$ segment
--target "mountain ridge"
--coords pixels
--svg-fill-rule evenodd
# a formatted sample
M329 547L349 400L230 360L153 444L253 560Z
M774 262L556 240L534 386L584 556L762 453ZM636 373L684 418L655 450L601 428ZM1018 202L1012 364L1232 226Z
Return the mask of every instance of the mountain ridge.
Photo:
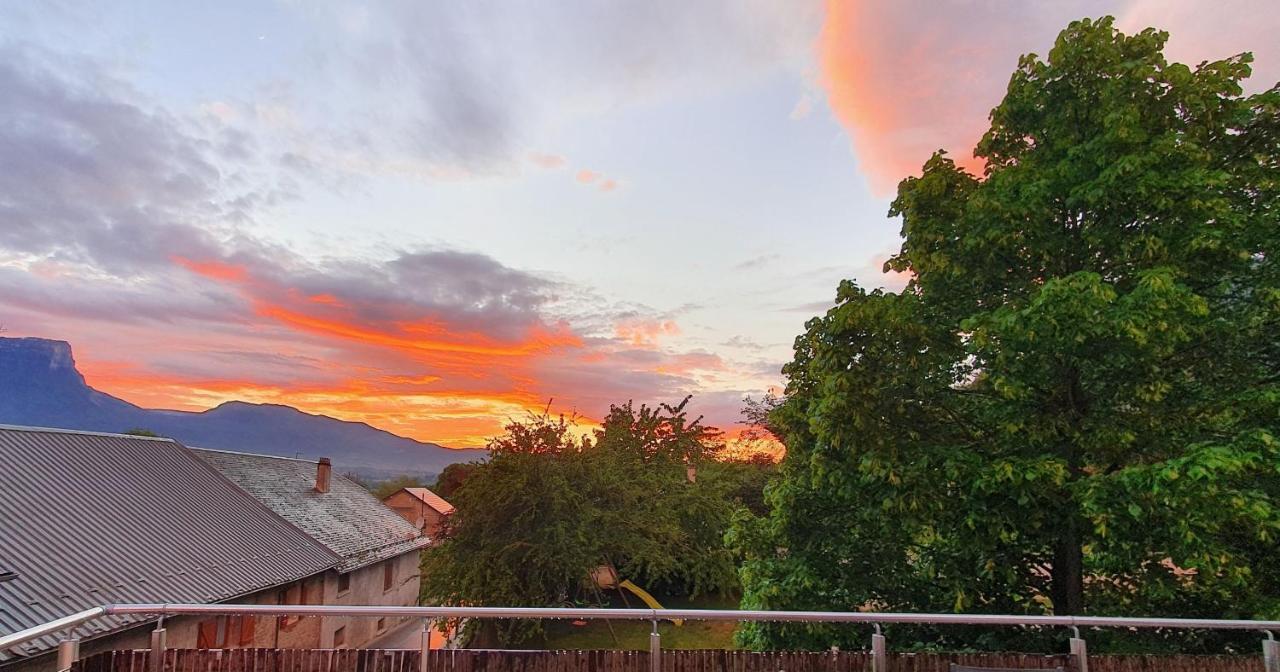
M370 475L400 473L426 474L439 472L449 464L485 458L486 450L454 449L401 436L366 423L310 413L284 404L262 404L233 400L202 411L144 408L91 387L76 367L72 347L67 341L31 337L17 338L0 337L0 423L116 433L143 428L192 446L309 459L329 457L339 469Z

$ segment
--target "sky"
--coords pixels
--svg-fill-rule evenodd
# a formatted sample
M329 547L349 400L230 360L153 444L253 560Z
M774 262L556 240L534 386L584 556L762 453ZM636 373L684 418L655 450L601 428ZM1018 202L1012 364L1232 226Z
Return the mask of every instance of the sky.
M842 278L895 292L908 278L881 270L899 244L900 222L886 216L896 184L940 148L976 171L971 152L1022 53L1044 53L1071 19L1112 15L1126 33L1152 26L1171 32L1167 56L1193 65L1251 50L1256 57L1253 92L1280 81L1280 7L1269 0L899 0L651 0L647 2L358 2L229 0L222 2L56 2L0 4L0 322L6 334L68 340L90 385L143 406L199 411L229 400L286 404L454 447L479 447L508 421L545 407L593 421L616 402L676 402L691 393L693 412L733 433L744 397L782 386L781 368L806 320L828 309Z

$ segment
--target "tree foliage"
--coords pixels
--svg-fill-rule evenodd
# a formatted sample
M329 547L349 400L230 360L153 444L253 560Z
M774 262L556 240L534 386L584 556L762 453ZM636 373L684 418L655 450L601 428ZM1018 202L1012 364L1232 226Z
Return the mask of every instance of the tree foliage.
M475 465L450 499L456 510L441 534L442 541L423 555L423 600L430 605L555 606L570 601L595 598L586 581L592 571L605 564L615 565L622 576L642 585L663 584L693 593L722 590L737 585L732 557L722 541L732 513L728 481L713 477L689 481L687 468L708 465L722 447L718 432L686 416L686 401L676 405L612 407L600 428L587 437L579 437L574 426L563 417L537 416L507 425L505 434L489 443L490 460ZM506 641L538 632L538 623L506 624L499 636Z
M478 463L470 462L461 462L447 465L438 476L431 490L442 497L448 499L461 486L476 467Z
M902 217L904 244L885 268L914 274L900 295L840 284L835 308L809 322L787 367L786 400L768 416L788 447L768 518L741 522L732 541L749 556L742 571L746 607L845 610L869 606L885 610L1280 618L1280 336L1280 206L1280 86L1250 97L1241 93L1252 57L1246 54L1192 68L1164 60L1162 31L1120 34L1109 19L1071 23L1046 57L1024 56L975 153L987 162L983 177L968 175L940 152L900 185L890 215ZM844 636L820 627L762 625L744 629L743 638L754 646L830 645Z

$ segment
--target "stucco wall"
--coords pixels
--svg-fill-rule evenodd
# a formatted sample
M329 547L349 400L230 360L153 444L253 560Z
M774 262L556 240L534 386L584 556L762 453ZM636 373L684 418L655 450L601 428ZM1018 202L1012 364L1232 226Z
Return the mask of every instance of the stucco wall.
M383 500L385 504L406 520L419 526L425 536L434 537L444 519L443 515L417 498L402 490L389 496Z
M254 619L254 634L252 642L241 643L239 638L226 643L227 648L314 648L319 647L323 625L320 618L307 617L280 628L281 621L273 616L261 616ZM240 604L266 604L297 603L305 586L310 603L320 603L327 577L333 571L280 587L264 590L230 602ZM103 651L150 648L150 636L156 625L152 622L105 636L81 641L80 652L82 657ZM197 648L200 625L202 621L225 619L229 617L204 617L180 616L165 619L166 643L167 648ZM56 667L56 652L51 652L29 660L15 661L0 667L0 672L53 672ZM224 620L220 627L224 633L228 625Z
M327 573L325 579L325 603L343 605L367 605L414 606L418 605L420 584L419 567L420 557L416 550L351 572L349 591L338 593L338 576L336 572ZM405 619L388 617L384 619L383 628L378 629L378 618L329 617L324 619L320 642L322 648L335 648L335 634L338 628L345 628L345 641L342 648L360 648L379 635L401 623ZM385 568L388 564L394 568L394 579L390 590L383 591Z
M245 604L304 603L315 604L413 606L418 604L420 583L419 570L419 553L415 551L352 572L349 591L338 594L338 573L332 570L286 586L265 590L231 602ZM226 643L227 648L257 647L268 648L330 648L334 646L334 632L340 627L346 627L345 648L359 648L405 619L386 618L382 629L377 628L377 618L303 617L286 622L273 616L261 616L254 619L253 641L242 643L239 637ZM83 641L80 648L82 656L103 651L150 648L150 636L156 625L152 622L106 636ZM170 648L197 648L200 623L210 617L182 617L166 618L166 646ZM0 672L52 672L56 667L56 651L32 659L11 662L0 667ZM388 563L394 567L394 581L390 590L383 591L385 567ZM224 620L220 627L224 633L228 625Z

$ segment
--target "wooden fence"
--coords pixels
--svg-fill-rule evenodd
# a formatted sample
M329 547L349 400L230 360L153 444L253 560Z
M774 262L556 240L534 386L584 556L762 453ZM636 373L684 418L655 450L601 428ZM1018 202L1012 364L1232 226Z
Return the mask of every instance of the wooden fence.
M416 650L241 649L216 650L172 649L164 651L164 672L420 672L421 653ZM435 650L429 652L425 672L649 672L649 654L641 651L509 651ZM668 650L663 652L662 672L871 672L871 656L865 652L752 652L720 650ZM958 654L932 653L889 653L889 672L948 672L950 664L1011 669L1061 669L1072 672L1078 669L1070 656L1005 653ZM1192 656L1090 655L1089 672L1263 672L1261 656ZM71 672L149 672L149 650L125 650L93 654L77 662Z

